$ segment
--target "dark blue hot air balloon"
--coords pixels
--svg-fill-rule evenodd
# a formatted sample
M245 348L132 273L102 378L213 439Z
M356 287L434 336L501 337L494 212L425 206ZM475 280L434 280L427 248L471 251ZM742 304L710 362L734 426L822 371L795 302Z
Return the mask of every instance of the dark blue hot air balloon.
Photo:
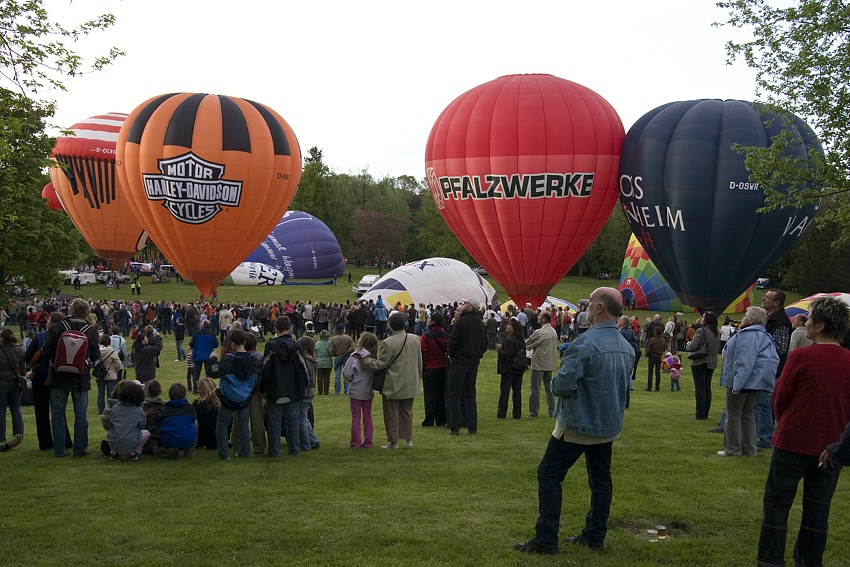
M246 258L244 262L256 262L268 265L284 273L286 279L310 279L340 277L344 272L345 266L341 250L337 240L332 231L320 220L314 216L300 211L287 211L281 220L255 251Z
M657 108L640 118L629 131L623 143L620 165L620 202L632 229L653 262L684 304L707 310L722 311L788 249L804 231L816 213L817 204L799 208L784 208L762 214L756 211L764 205L764 192L757 184L750 182L744 155L732 149L734 144L768 147L772 137L788 128L793 138L786 153L800 158L806 166L811 167L809 149L824 153L814 132L797 116L773 114L755 103L732 100L696 100L670 103Z

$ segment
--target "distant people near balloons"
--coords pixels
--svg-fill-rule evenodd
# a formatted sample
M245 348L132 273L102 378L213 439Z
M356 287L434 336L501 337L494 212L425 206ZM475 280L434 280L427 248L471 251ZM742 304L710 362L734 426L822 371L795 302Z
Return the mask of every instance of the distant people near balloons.
M147 236L132 210L125 195L125 186L116 177L116 141L127 114L109 113L92 117L75 124L69 128L75 136L58 136L52 157L58 164L50 168L51 184L58 200L86 241L99 256L119 265L128 260L146 244ZM55 208L53 201L49 199L48 206ZM50 190L46 186L42 195Z
M814 217L818 204L774 210L767 213L759 212L765 201L764 189L750 182L744 155L734 145L767 147L775 135L785 132L791 137L790 154L812 167L809 152L823 153L816 135L802 120L790 114L775 114L754 103L731 100L693 100L666 104L647 113L632 126L623 142L619 180L620 204L632 230L660 272L684 304L705 311L722 312L796 241Z
M444 220L468 252L503 287L518 306L528 303L538 309L552 288L588 248L609 217L616 203L618 159L624 130L615 109L597 93L576 83L547 74L506 75L471 89L450 103L436 120L426 144L426 178L433 199Z
M298 142L288 124L276 112L261 104L233 97L207 94L181 93L156 96L141 104L127 118L116 142L118 176L135 215L162 252L182 276L193 281L203 297L212 297L217 287L278 223L292 200L301 175L301 157Z

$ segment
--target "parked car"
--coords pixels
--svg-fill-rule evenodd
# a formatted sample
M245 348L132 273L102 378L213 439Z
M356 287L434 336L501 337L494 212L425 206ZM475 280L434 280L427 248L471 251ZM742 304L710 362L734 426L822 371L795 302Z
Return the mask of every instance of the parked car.
M371 275L364 275L356 286L353 286L352 291L359 297L365 294L369 289L375 283L379 280L381 276L373 274Z
M95 277L98 282L105 283L109 279L117 280L120 283L125 283L130 281L130 276L113 271L107 271L101 271L96 274Z

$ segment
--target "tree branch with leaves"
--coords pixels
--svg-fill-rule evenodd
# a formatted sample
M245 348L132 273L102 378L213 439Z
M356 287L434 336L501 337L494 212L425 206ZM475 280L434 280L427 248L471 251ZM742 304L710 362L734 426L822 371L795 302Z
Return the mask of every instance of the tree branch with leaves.
M835 221L845 228L835 244L850 242L850 207L841 196L850 191L850 137L847 126L850 122L850 7L841 0L801 0L778 7L768 0L734 0L717 3L718 7L728 11L728 21L716 24L751 31L752 39L745 41L728 41L726 47L730 64L741 59L756 72L756 97L774 110L793 113L809 124L820 139L824 152L824 158L811 151L809 159L814 166L814 172L799 159L788 155L787 149L792 141L789 135L775 136L768 148L740 147L747 155L746 163L752 179L765 189L767 209L816 201L825 195L837 196L838 206L829 207L817 222ZM787 193L778 189L784 185L792 187Z

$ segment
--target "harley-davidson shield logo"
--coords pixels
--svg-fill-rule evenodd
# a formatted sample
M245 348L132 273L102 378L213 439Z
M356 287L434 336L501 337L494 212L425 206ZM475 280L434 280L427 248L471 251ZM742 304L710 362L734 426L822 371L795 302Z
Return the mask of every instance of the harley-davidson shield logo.
M179 221L191 224L202 224L209 221L222 210L222 206L235 207L239 206L242 189L242 182L223 180L224 166L204 160L190 152L173 158L156 160L160 174L142 174L147 199L154 201L163 201L163 206Z

